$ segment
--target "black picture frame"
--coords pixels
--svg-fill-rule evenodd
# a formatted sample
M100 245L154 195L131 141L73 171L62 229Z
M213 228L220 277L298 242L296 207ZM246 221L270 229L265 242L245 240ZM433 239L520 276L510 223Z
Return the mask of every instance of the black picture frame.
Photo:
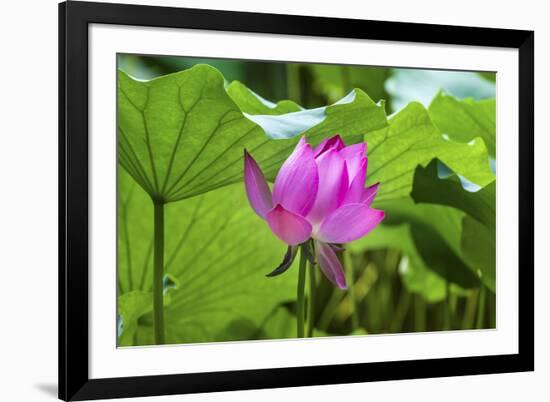
M297 16L131 5L71 1L59 4L59 398L65 400L82 400L266 388L481 374L527 371L534 371L534 32L515 30ZM519 50L519 260L519 342L517 354L384 362L322 366L96 379L89 379L88 320L88 173L88 26L92 23L266 33L330 37L514 48Z

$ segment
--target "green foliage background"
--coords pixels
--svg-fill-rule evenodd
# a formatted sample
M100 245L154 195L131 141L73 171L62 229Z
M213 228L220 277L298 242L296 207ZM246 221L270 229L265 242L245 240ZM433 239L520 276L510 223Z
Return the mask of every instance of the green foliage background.
M166 202L164 299L167 343L181 343L284 338L296 336L295 308L297 267L273 279L264 276L280 263L286 248L249 207L242 182L242 150L248 149L271 181L299 137L272 139L281 124L292 134L305 134L312 145L338 132L348 144L367 141L369 162L367 184L382 183L374 207L386 210L385 222L361 240L347 245L341 256L351 288L347 292L335 288L318 274L314 312L315 336L427 331L451 329L491 328L495 326L495 239L496 143L494 85L496 75L456 72L419 71L392 68L255 62L190 58L119 55L118 104L118 330L120 346L153 345L152 288L153 260L153 200Z

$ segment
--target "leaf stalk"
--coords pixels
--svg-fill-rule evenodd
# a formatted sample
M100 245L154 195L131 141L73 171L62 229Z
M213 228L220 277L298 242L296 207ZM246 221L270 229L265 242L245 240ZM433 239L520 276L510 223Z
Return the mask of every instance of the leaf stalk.
M161 345L165 343L164 318L164 288L163 284L164 274L164 202L154 201L154 257L153 290L153 302L154 328L155 344Z

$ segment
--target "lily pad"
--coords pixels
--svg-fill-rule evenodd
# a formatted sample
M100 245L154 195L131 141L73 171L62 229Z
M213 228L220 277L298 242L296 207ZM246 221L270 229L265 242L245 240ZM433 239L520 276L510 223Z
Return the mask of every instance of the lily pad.
M277 266L287 247L272 234L266 224L251 211L247 202L243 183L225 187L185 201L169 204L165 207L166 231L165 264L165 272L171 283L177 284L177 289L170 290L170 303L165 306L166 338L169 343L210 342L220 340L236 340L223 332L230 322L236 320L247 320L258 326L266 315L277 306L295 299L297 276L290 273L267 279L266 274ZM153 234L153 207L148 195L121 169L118 180L122 187L132 194L131 198L119 201L119 225L126 225L131 236L127 242L123 231L119 231L119 288L123 290L120 297L127 298L135 294L148 295L148 307L140 310L140 318L136 336L139 344L154 344L152 332L151 299L153 264L151 249ZM129 336L128 323L132 322L124 313L124 336ZM132 269L128 270L129 258Z
M468 142L478 137L483 139L488 149L490 157L496 157L496 102L495 98L479 100L468 98L461 100L454 97L441 91L433 100L429 107L429 112L434 124L438 127L440 131L448 135L451 139L462 142Z
M280 139L305 133L310 143L316 144L326 137L338 133L349 143L361 141L365 133L382 128L387 124L384 110L360 90L355 90L349 102L337 104L314 111L288 111L296 108L289 101L273 108L237 84L224 88L224 78L215 68L205 65L198 65L190 69L146 81L138 81L119 71L118 78L118 127L120 163L153 199L167 203L189 198L223 186L238 182L242 179L242 153L245 148L254 156L267 177L273 178L282 163L294 148L298 138Z
M494 176L491 171L486 148L482 140L478 139L466 144L445 139L442 134L433 124L427 111L421 104L413 102L391 118L388 127L365 135L365 140L368 145L367 155L369 159L367 179L369 183L373 184L377 182L381 183L375 203L390 199L394 199L408 196L412 189L414 171L418 165L427 165L433 158L438 158L455 171L474 183L483 186L494 180Z

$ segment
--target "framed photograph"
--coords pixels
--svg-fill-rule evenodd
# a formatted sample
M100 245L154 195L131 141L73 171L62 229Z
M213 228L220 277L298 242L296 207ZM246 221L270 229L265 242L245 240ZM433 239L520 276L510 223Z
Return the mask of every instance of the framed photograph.
M534 32L526 31L68 1L59 5L59 234L59 397L64 401L525 371L534 370L533 152L534 148Z

